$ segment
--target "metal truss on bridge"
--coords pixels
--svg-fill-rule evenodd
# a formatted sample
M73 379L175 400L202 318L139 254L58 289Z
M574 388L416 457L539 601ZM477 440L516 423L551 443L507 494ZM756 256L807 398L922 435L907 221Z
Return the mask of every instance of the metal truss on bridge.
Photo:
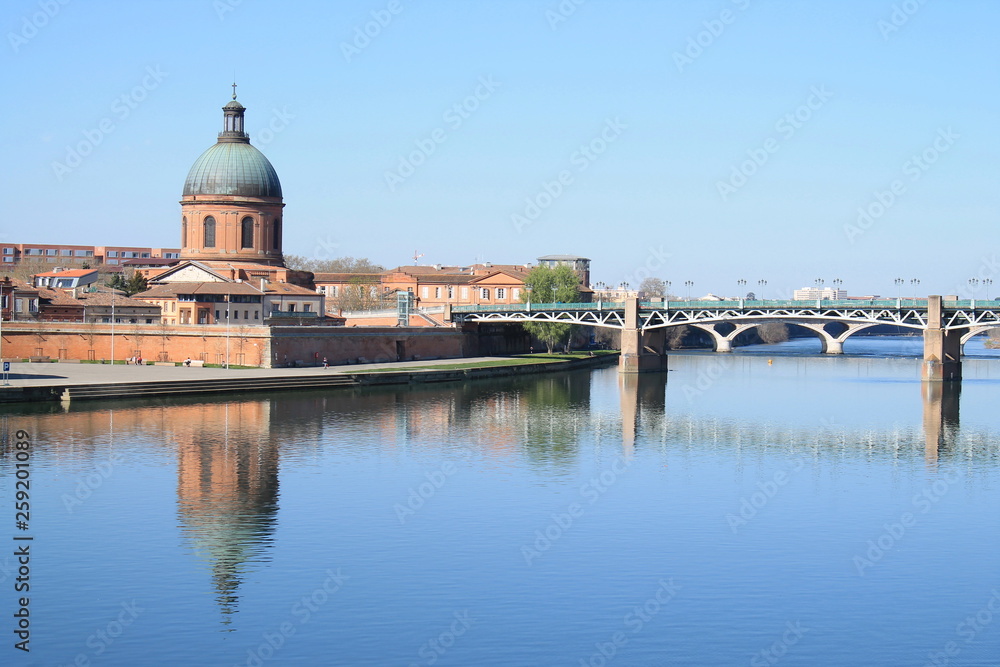
M900 299L863 301L852 300L786 301L714 301L640 302L638 328L644 330L683 325L709 325L726 322L735 324L777 320L781 321L819 323L840 322L850 325L893 325L920 330L927 329L928 309L926 299ZM529 321L566 323L618 329L625 329L625 303L593 303L543 304L514 304L499 306L457 306L452 309L452 320L458 322L504 323ZM993 301L944 301L942 329L949 330L968 329L970 335L1000 326L1000 303Z

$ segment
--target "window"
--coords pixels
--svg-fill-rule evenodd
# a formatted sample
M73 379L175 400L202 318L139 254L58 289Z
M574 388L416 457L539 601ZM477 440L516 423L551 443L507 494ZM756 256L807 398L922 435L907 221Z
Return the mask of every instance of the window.
M107 253L107 257L111 258L118 257L118 251L108 251Z
M14 257L12 256L4 256L3 259L4 262L12 263L14 261Z
M14 253L15 248L6 247L4 248L3 249L3 253L6 254L10 254Z
M273 249L276 250L280 249L281 227L281 221L279 217L274 220L273 233Z
M506 289L504 288L497 288L496 291L496 296L497 300L504 300L506 297Z
M250 217L246 217L242 220L241 227L241 247L246 249L249 248L253 248L254 244L254 220Z
M215 319L216 321L220 320L220 312L217 308L215 311Z
M463 300L467 300L468 298L468 288L466 287L462 287L460 291L462 301Z
M33 298L29 300L29 312L34 312L32 313L38 312L38 306L39 302L37 298Z
M447 297L450 301L454 296L454 287L449 285L447 288Z
M441 296L441 288L439 287L435 287L434 290L434 297L438 300Z
M141 258L148 258L150 257L150 253L148 252L144 252L140 253L140 255Z
M254 319L257 320L259 319L259 311L255 310L254 313Z
M93 251L87 250L74 250L74 256L79 257L93 257L94 255Z
M328 289L328 293L329 295L334 297L338 296L338 286L333 285L335 286L329 286Z
M303 312L311 312L311 304L307 303L303 305Z
M60 251L60 255L63 256L68 257L72 256L72 250L68 249L61 249Z
M53 256L57 255L57 250L55 249L46 249L45 251L45 255L48 256Z
M490 298L490 293L488 288L482 288L481 291L481 298L484 300L489 300Z
M249 319L249 311L245 310L244 313L244 319Z
M187 220L185 215L182 219L182 226L181 243L182 247L187 247Z
M421 288L421 296L426 299L429 295L429 287L425 286Z
M512 291L512 299L516 301L520 301L520 292L521 292L520 288L513 288Z
M295 303L291 303L288 307L288 312L295 312L296 308L295 309L296 304Z
M206 248L214 248L216 244L216 223L214 217L209 216L204 219L204 241L203 246Z

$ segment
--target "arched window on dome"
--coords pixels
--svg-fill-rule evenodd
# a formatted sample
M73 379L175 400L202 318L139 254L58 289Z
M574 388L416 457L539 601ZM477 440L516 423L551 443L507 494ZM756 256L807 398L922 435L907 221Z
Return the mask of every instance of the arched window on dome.
M273 250L280 250L281 230L281 218L275 218L273 226Z
M185 215L182 219L181 247L186 249L187 245L187 219Z
M204 221L204 248L214 248L216 244L216 222L213 216L207 216Z
M241 247L245 249L254 247L254 220L250 217L246 217L242 220L241 231Z

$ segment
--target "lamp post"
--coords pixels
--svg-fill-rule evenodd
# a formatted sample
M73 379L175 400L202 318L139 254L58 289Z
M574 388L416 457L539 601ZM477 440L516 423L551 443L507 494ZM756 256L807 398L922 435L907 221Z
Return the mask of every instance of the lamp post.
M672 282L668 280L664 282L665 290L664 299L665 300L668 298Z
M842 284L842 279L836 278L831 281L834 287L835 294L833 295L839 299L840 288Z
M975 299L976 294L975 294L979 284L979 279L975 278L970 278L968 282L972 291L972 298Z
M760 288L760 294L759 296L760 300L764 300L764 289L767 283L766 279L761 279L757 281Z
M914 298L915 300L917 297L917 289L921 281L918 279L914 278L910 280L911 287L913 288Z
M111 342L110 349L111 363L113 367L115 361L114 346L115 340L114 336L115 314L115 293L112 287L111 296Z
M737 280L738 290L738 296L739 298L739 293L742 293L747 283L747 281L746 280L741 278Z
M990 296L989 297L990 287L993 282L991 278L983 278L982 282L986 289L986 299L989 300Z
M687 292L687 300L689 301L691 300L691 296L690 294L691 288L694 284L694 282L690 280L688 280L684 282Z
M225 295L226 297L226 355L225 368L229 370L230 350L230 308L231 292Z
M901 298L901 286L906 282L901 278L897 278L893 281L897 287L897 299Z

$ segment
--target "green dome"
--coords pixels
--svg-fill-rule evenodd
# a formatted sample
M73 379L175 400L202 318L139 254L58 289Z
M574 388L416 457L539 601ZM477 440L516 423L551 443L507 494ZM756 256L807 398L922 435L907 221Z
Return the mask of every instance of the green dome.
M212 146L198 158L191 168L185 182L183 195L222 195L281 198L282 194L279 179L272 165L260 151L248 143L237 141L229 142L221 141Z

